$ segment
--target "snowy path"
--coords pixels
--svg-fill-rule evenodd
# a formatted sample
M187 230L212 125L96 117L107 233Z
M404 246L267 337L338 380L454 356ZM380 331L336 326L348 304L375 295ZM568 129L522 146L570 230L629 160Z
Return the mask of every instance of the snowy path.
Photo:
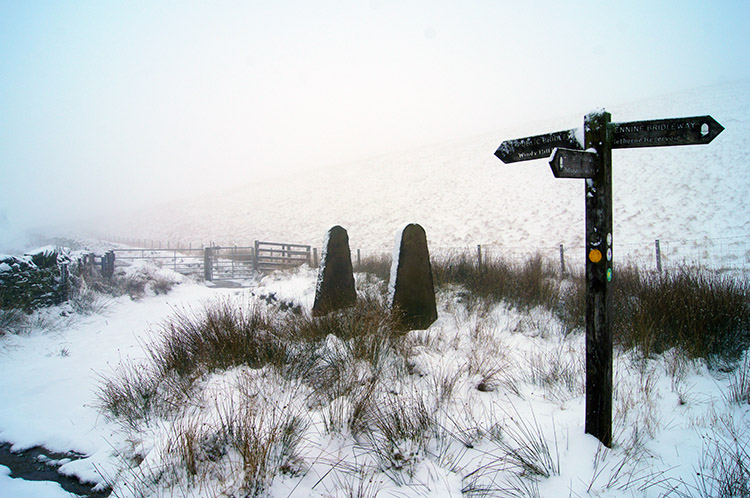
M73 451L90 456L84 459L69 462L61 467L62 472L75 474L90 482L101 482L101 473L112 473L110 440L115 436L116 428L102 418L96 409L96 389L102 375L106 375L124 357L142 357L141 343L148 338L150 328L168 316L176 306L198 306L205 301L231 291L224 289L210 289L201 285L185 284L176 287L170 295L145 297L141 302L133 302L126 296L113 300L103 316L78 317L68 328L64 317L48 317L48 325L59 330L33 330L23 336L5 336L0 342L0 391L2 398L0 405L0 441L12 442L16 450L40 446L62 453ZM22 483L8 477L7 466L0 476L0 496L70 496L57 485L49 483Z

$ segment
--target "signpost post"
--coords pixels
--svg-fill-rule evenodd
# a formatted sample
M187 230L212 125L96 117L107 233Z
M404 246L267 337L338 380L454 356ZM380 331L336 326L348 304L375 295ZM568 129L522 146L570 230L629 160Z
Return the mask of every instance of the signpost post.
M610 114L602 110L585 115L582 133L575 129L519 139L504 141L494 153L504 164L549 157L552 171L556 178L585 178L586 226L585 230L586 258L586 410L585 432L593 435L609 448L612 443L612 295L610 287L613 277L612 194L612 149L642 147L708 144L725 129L710 116L640 121L625 123L612 123Z

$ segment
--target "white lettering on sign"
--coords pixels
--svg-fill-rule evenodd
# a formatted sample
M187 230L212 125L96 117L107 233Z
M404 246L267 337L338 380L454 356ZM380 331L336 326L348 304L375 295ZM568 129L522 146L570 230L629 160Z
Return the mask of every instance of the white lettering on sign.
M642 137L628 138L622 138L614 141L614 144L619 145L637 144L641 143L652 144L665 144L681 142L683 137L665 136L640 136Z
M715 122L709 116L683 119L647 121L614 124L614 130L613 145L620 148L625 147L632 147L699 144L711 139L724 129L718 125L717 129L713 128Z
M543 148L533 150L535 151L523 152L519 152L517 155L520 160L528 158L535 158L541 155L546 156L550 155L554 147L545 147Z

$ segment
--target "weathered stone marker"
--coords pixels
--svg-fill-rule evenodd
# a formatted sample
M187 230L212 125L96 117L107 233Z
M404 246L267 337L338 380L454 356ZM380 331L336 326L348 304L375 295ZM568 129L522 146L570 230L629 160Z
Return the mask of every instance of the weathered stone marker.
M552 156L549 164L556 178L585 178L586 228L586 410L585 432L595 436L608 448L612 443L612 297L610 286L613 277L612 250L612 204L611 163L612 149L640 147L708 144L725 129L710 116L705 116L620 123L611 123L611 115L603 110L591 113L585 117L583 132L575 129L502 142L495 154L504 164Z
M328 233L326 242L321 259L314 303L312 310L313 316L320 316L335 310L353 306L356 302L356 294L348 235L345 229L338 225L331 228Z
M392 312L395 313L400 326L405 330L426 329L437 319L437 311L434 287L426 236L424 229L419 224L409 224L403 230L398 241L392 264L389 288L389 302Z

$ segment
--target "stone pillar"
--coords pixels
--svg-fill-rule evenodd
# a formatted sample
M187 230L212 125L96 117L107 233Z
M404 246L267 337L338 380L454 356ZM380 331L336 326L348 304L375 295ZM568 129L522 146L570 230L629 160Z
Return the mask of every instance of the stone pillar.
M332 311L353 306L356 302L356 293L350 252L348 235L345 229L337 225L329 230L321 259L314 303L312 310L313 316L320 316Z
M389 303L397 322L402 330L427 329L437 318L437 311L434 287L426 236L424 229L419 224L408 224L397 241L397 249L394 253L391 271L391 280L389 284Z

